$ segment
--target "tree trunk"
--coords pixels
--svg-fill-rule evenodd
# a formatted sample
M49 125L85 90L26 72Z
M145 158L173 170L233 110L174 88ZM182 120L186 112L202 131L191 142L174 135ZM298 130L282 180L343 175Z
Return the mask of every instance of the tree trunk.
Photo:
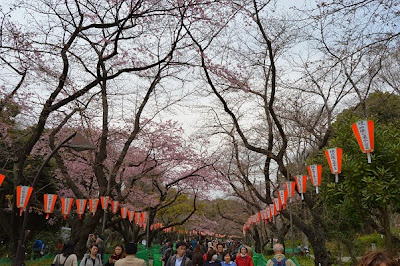
M303 228L301 229L305 234L314 250L315 261L315 265L317 266L321 265L322 266L327 266L331 265L329 259L328 252L326 248L326 242L325 235L322 229L314 224L313 227Z
M258 228L255 226L253 231L254 231L253 235L252 235L254 240L255 246L255 252L260 253L258 254L262 253L261 246L262 248L262 243L259 232Z
M80 259L87 251L86 243L89 235L90 234L96 233L96 228L100 223L99 221L103 214L103 210L98 210L94 216L90 216L82 217L82 219L78 219L75 215L69 219L71 226L71 238L75 245L75 253Z
M357 259L355 254L354 245L354 239L346 239L348 240L343 241L346 248L349 253L349 254L351 258L351 265L356 266L357 264Z
M385 206L385 207L381 209L382 217L381 217L383 229L384 229L385 237L385 242L386 250L389 254L393 254L392 240L392 236L390 228L390 214L387 206Z

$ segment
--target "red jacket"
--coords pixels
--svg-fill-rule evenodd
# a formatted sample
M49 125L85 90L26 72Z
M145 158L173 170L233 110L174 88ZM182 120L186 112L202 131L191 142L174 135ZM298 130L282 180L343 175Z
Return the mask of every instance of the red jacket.
M245 257L243 257L239 254L236 258L235 262L237 265L238 266L254 266L252 258L251 258L247 253Z

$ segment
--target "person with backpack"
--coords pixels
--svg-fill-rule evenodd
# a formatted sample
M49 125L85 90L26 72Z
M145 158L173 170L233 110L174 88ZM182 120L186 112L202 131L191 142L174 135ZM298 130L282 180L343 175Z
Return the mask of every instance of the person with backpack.
M192 263L190 259L186 257L185 252L186 254L186 243L184 242L178 242L176 245L176 249L177 253L169 258L165 265L166 266L192 266Z
M290 259L285 257L284 252L284 248L282 244L278 243L276 243L273 247L274 255L275 253L274 257L267 262L267 266L296 266L294 262Z
M52 266L76 266L78 265L77 261L77 257L74 253L74 245L72 241L65 242L63 246L60 254L56 255L52 263Z
M80 266L102 266L101 254L98 254L99 248L97 244L93 244L90 246L89 253L84 255L80 264Z

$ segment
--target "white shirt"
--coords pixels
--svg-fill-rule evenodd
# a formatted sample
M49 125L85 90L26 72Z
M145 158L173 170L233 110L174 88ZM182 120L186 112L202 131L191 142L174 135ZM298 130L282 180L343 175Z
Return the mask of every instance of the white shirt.
M177 255L176 257L175 266L181 266L181 265L183 258L184 257L179 257L179 259Z

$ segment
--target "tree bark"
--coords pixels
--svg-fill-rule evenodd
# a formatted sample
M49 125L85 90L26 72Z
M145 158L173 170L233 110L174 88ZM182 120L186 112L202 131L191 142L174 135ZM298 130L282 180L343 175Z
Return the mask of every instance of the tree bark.
M390 213L387 206L385 206L380 210L382 214L381 218L382 222L382 225L384 230L386 251L390 254L392 254L393 253L392 236L390 228Z

